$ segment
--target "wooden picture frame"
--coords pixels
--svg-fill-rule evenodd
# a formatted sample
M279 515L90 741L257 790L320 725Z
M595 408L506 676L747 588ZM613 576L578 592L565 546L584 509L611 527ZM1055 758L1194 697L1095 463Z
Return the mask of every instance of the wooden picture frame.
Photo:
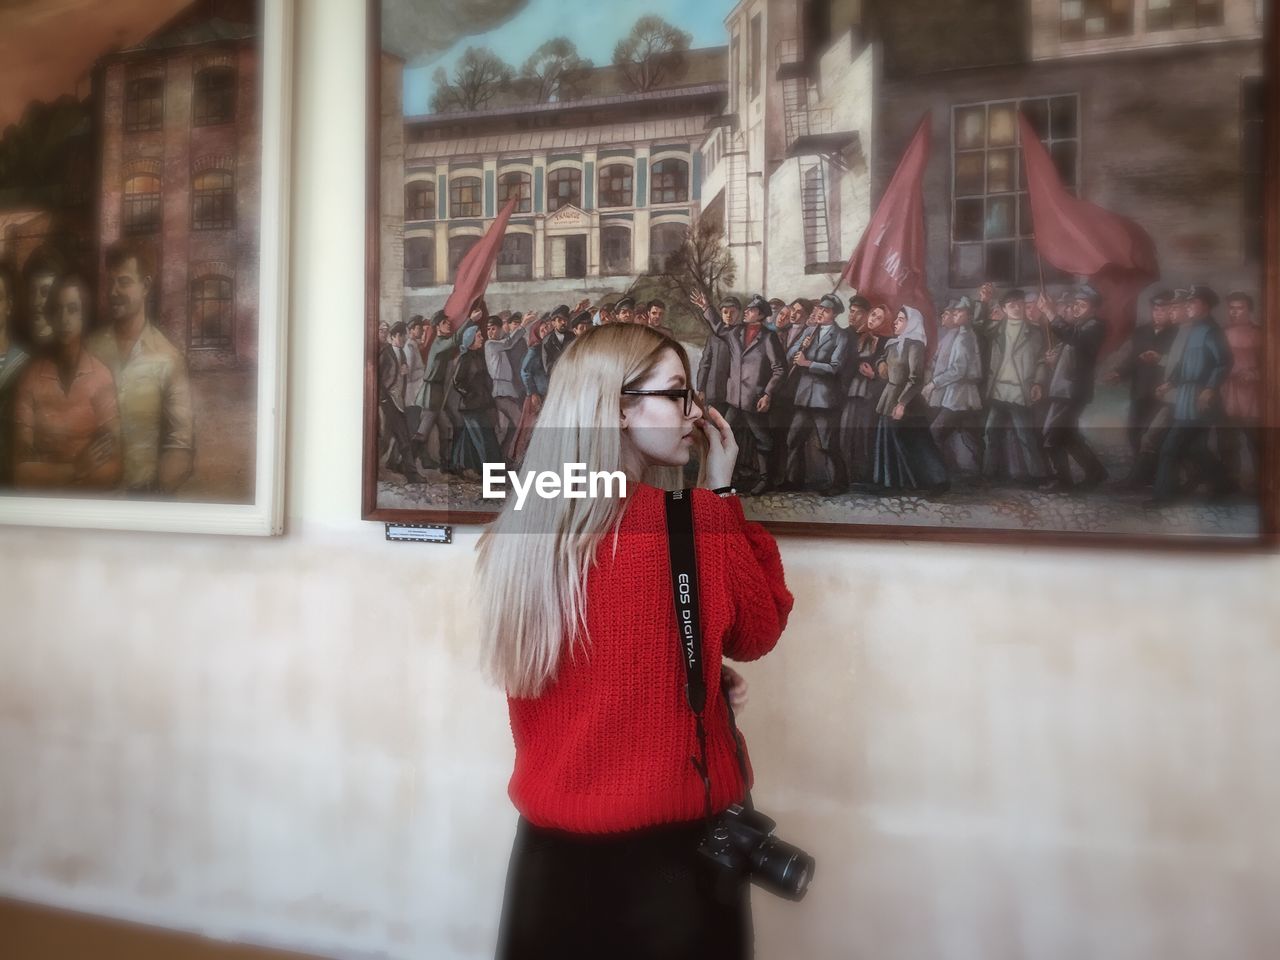
M215 291L228 343L204 351L202 374L237 378L236 410L246 429L237 436L216 438L226 403L217 386L193 388L194 448L190 477L199 482L210 468L219 480L196 483L197 492L124 492L119 488L97 497L57 490L36 494L10 488L0 489L0 523L97 529L275 536L283 531L288 284L289 173L294 0L259 0L243 29L200 31L213 15L198 2L130 27L146 30L122 49L103 52L92 67L91 91L79 101L95 116L94 192L93 235L72 241L86 243L89 286L98 293L91 314L105 316L107 296L104 286L105 256L114 236L134 240L127 222L113 226L121 204L111 171L143 164L165 186L155 202L157 273L148 301L155 326L178 348L184 373L198 370L191 359L192 341L180 339L194 323L195 288L206 265L212 282L227 284ZM156 123L131 138L129 103L119 108L119 92L148 70L167 84L157 99ZM193 183L208 166L239 191L209 207ZM220 101L216 89L201 100L199 71L220 69L233 76ZM227 114L193 116L199 104L222 104ZM165 279L175 256L181 258L181 283ZM215 227L196 237L195 217L226 217L202 225ZM196 154L228 151L216 164ZM170 241L171 230L182 235L182 251ZM211 262L204 265L189 262L198 254ZM217 407L201 406L202 398L216 400Z
M835 536L877 540L912 540L1017 546L1102 547L1129 549L1183 549L1236 552L1274 548L1280 536L1280 447L1274 433L1280 417L1280 335L1276 305L1280 290L1280 125L1275 121L1280 112L1277 66L1280 61L1280 19L1269 2L1261 20L1253 21L1253 3L1225 0L1221 35L1203 31L1190 40L1186 31L1174 38L1158 37L1160 43L1216 43L1217 56L1240 50L1241 66L1235 77L1253 77L1252 95L1263 133L1259 170L1263 252L1258 260L1256 285L1251 287L1264 333L1261 361L1263 384L1260 416L1257 425L1259 448L1251 467L1253 482L1249 510L1256 510L1256 518L1217 533L1210 524L1193 530L1177 528L1171 520L1166 530L1159 510L1148 512L1136 498L1114 499L1112 516L1123 516L1126 522L1114 530L1098 529L1095 522L1076 528L1036 526L1034 522L996 526L959 520L945 524L919 524L904 520L833 522L775 515L763 501L744 498L748 518L758 519L776 534ZM1072 39L1066 25L1046 31L1045 18L1058 16L1053 0L1027 0L1022 20L1015 26L1028 32L1026 56L1014 66L976 66L946 62L946 54L935 50L935 63L913 75L903 57L929 57L901 43L895 54L886 39L874 60L877 87L909 118L892 130L873 125L875 148L861 154L857 139L841 135L838 129L824 130L808 127L798 136L788 132L782 145L799 139L783 162L805 147L815 150L846 150L845 158L867 166L874 196L868 211L873 210L905 148L921 102L934 101L934 152L925 178L926 190L943 185L934 193L940 206L949 208L954 197L952 171L946 162L949 141L955 132L951 110L938 111L937 107L996 99L996 94L980 96L961 92L967 84L973 90L1003 86L1001 96L1011 102L1045 93L1050 74L1059 79L1073 72L1098 71L1110 64L1158 54L1135 48L1136 41L1120 38L1095 42ZM406 505L380 491L380 474L386 479L386 464L380 463L377 358L381 346L378 323L406 320L412 312L424 314L444 304L447 282L426 287L432 294L388 313L386 295L403 263L404 215L403 194L397 216L395 194L403 191L410 173L389 163L383 144L395 141L404 157L404 144L412 135L443 142L447 118L415 116L405 121L395 57L382 48L383 7L402 0L369 0L369 115L365 393L362 517L380 521L421 521L456 524L483 523L496 513L479 507L471 493L428 507ZM797 78L811 80L839 54L839 45L846 44L855 52L866 39L857 24L846 34L837 32L827 37L819 56L805 56L806 36L781 40L763 53L764 66L744 70L742 83L753 70L762 71L766 104L776 95L779 109L783 103L782 84ZM490 174L503 157L527 151L527 141L512 136L510 145L455 155L434 154L440 176L433 170L430 181L435 189L430 228L447 234L440 221L450 221L443 194L451 160L465 161ZM939 223L947 230L952 214L931 208L927 213L930 236L930 288L937 303L969 290L943 271L934 271L932 265L947 259L947 235L935 242L933 232ZM806 271L830 287L858 238L832 237L832 248L841 243L838 262L806 264ZM450 143L466 143L470 129L489 131L485 111L468 113L447 126ZM1109 182L1092 169L1081 190L1084 198L1103 205L1115 202L1116 190L1109 189ZM511 285L496 284L501 291L490 298L491 305L519 306L522 298L550 310L546 297L513 293ZM1160 284L1148 287L1142 299L1143 311L1154 286L1178 287L1202 280L1180 264ZM767 15L764 4L734 4L734 16L742 19L743 31L734 37L749 38L746 16L758 6ZM733 130L732 123L718 115L707 119L704 146L719 129ZM1092 120L1078 120L1085 129L1076 135L1086 152L1102 136L1085 126ZM545 218L550 212L542 207L541 180L536 181L534 219ZM1221 106L1242 123L1245 107L1224 101ZM590 275L582 285L599 290L609 279ZM722 113L733 113L738 94L730 89ZM580 289L566 284L562 300L572 303ZM965 26L977 35L991 26L983 21ZM849 69L864 69L864 63L849 53ZM482 219L491 222L496 204L488 203ZM1240 191L1246 192L1244 160L1241 154ZM443 264L447 259L436 244L433 262ZM903 8L898 28L907 30L908 11ZM913 497L902 514L910 514L919 502ZM878 29L894 30L891 16ZM400 173L394 183L387 183L388 171ZM965 47L951 34L950 47ZM627 7L627 16L645 12ZM736 290L749 294L756 291L744 286ZM553 112L558 107L544 105L540 110ZM568 110L573 104L564 101L558 108ZM1141 17L1135 32L1146 27ZM598 206L587 218L600 216ZM610 109L602 99L600 109ZM818 122L806 114L808 123Z

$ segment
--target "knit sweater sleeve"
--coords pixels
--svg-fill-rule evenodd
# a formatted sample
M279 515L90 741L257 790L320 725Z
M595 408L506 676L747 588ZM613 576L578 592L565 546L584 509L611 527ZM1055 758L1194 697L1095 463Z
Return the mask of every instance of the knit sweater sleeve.
M775 539L761 524L746 520L740 500L735 496L722 498L708 490L699 488L694 495L695 516L700 516L699 527L714 537L720 566L732 608L732 625L724 640L724 656L739 661L758 660L772 650L786 625L795 600L786 585L780 554Z

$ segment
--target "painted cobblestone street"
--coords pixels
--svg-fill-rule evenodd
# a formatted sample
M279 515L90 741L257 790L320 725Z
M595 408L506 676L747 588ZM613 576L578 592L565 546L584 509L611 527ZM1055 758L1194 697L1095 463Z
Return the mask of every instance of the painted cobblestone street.
M1065 532L1089 534L1231 537L1254 537L1260 528L1261 516L1255 496L1243 494L1214 502L1201 498L1155 509L1143 507L1151 490L1127 490L1122 482L1133 462L1123 428L1123 392L1103 387L1086 428L1089 441L1110 472L1111 480L1092 491L1049 493L1017 487L984 485L961 477L947 493L935 497L885 496L852 492L828 497L812 492L771 493L743 500L745 511L750 519L812 523L869 524L922 528ZM447 478L436 470L426 471L426 483L407 484L399 474L383 470L379 482L379 503L389 509L487 512L495 510L497 501L482 499L480 483Z
M840 524L879 524L908 527L971 528L1135 535L1152 534L1227 537L1255 535L1259 522L1257 505L1241 499L1218 502L1189 502L1149 511L1142 507L1146 494L1113 492L1105 488L1087 493L1064 494L1015 489L991 490L958 487L935 499L907 496L876 496L853 493L827 497L812 493L767 494L756 498L744 498L746 513L751 519ZM409 484L386 479L379 482L379 502L391 509L421 510L494 511L496 501L481 498L480 483L432 481L422 484Z

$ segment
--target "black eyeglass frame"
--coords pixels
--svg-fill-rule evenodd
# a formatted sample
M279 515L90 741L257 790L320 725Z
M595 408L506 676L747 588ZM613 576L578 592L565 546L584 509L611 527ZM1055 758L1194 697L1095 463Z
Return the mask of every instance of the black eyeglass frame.
M688 417L696 400L699 407L705 408L705 400L703 394L694 388L690 387L683 388L673 388L662 390L649 390L623 389L620 394L632 396L657 396L684 399L684 416Z

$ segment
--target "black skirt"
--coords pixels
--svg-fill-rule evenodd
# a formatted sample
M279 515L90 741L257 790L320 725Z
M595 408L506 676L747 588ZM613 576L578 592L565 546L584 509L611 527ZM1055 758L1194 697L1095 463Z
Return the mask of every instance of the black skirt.
M930 433L927 420L908 407L906 416L900 421L893 420L891 416L881 415L878 422L874 445L873 483L889 490L916 490L941 491L949 487L949 476L940 452Z
M706 827L702 820L610 835L582 835L536 827L521 816L510 860L496 960L749 960L753 956L748 884L738 884L727 903L716 893L712 865L696 851Z

